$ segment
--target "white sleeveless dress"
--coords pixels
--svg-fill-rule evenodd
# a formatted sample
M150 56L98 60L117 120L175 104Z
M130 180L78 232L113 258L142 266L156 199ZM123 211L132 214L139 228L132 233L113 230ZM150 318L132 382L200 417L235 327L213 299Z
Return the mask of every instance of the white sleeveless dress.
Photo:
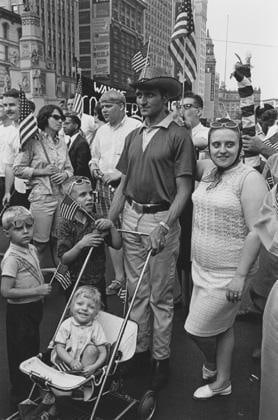
M239 262L241 253L248 230L244 217L241 201L241 193L244 180L253 169L240 162L238 165L224 172L221 181L213 188L207 189L210 183L203 181L209 172L205 173L200 183L192 196L194 207L192 241L192 268L193 290L190 305L189 314L185 323L185 330L194 335L206 337L217 335L229 329L233 324L239 305L226 300L226 288L233 278Z

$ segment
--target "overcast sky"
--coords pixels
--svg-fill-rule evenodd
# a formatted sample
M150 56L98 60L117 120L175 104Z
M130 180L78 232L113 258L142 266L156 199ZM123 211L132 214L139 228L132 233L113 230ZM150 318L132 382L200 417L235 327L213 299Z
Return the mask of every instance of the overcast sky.
M236 84L235 79L230 79L230 75L233 70L236 59L234 53L238 53L241 58L245 58L246 52L251 52L253 65L252 74L253 85L257 87L260 86L262 91L262 99L278 98L278 0L208 0L208 8L207 27L214 42L215 47L216 65L216 70L220 75L220 81L224 80L226 38L227 18L229 14L228 39L227 60L226 84L229 89L236 89ZM247 43L252 45L237 44L233 42Z

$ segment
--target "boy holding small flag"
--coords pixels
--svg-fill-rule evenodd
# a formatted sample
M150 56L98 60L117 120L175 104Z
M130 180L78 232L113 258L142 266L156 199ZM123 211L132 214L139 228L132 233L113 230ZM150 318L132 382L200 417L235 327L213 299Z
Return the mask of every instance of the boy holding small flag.
M109 219L100 219L94 212L93 192L90 180L84 177L76 176L70 179L67 186L67 194L61 205L61 211L58 229L58 255L62 263L68 266L72 282L74 285L88 252L89 248L93 247L94 249L86 267L79 285L92 285L98 288L102 295L102 301L105 302L105 243L117 249L121 248L121 237L114 225ZM69 298L73 285L66 290L67 297Z

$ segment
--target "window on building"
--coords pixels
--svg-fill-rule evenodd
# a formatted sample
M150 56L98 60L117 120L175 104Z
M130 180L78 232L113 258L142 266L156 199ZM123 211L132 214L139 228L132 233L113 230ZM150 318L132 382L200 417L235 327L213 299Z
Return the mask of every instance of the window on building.
M9 59L9 50L8 46L5 46L5 61L8 61Z
M79 29L79 38L82 39L90 39L90 26L80 26Z
M3 37L4 39L8 39L9 26L7 22L4 22L2 26L3 28Z
M91 45L90 47L90 42L80 42L80 54L90 54L91 50L90 51Z
M19 41L22 36L22 30L23 29L19 28L17 29L18 39Z
M79 11L79 24L85 24L90 23L90 14L86 11Z

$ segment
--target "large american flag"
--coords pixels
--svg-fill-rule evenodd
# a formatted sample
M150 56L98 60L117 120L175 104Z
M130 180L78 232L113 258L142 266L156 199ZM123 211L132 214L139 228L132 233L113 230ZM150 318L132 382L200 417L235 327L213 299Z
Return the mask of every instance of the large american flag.
M196 45L194 33L194 25L191 0L183 0L178 7L175 24L169 48L169 52L176 66L180 69L182 74L184 74L186 79L191 83L196 79L197 68L196 51Z
M132 57L131 62L131 66L133 70L137 73L139 72L149 65L149 59L148 52L149 40L142 48L141 50L140 50Z
M73 107L73 111L74 111L79 115L81 115L83 110L82 101L82 78L81 73L78 80L78 81L74 99Z
M19 100L19 123L20 145L20 149L38 130L37 121L32 112L28 101L23 90L20 87Z

